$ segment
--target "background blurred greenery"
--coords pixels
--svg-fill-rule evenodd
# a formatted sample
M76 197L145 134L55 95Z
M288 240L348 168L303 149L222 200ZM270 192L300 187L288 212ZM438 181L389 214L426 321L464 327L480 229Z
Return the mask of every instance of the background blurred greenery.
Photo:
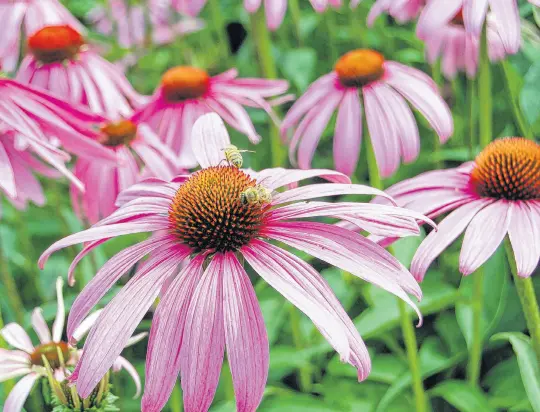
M374 369L365 383L357 384L354 368L343 364L307 318L292 309L280 295L253 277L267 326L271 345L269 379L261 411L329 412L358 411L412 411L414 407L406 356L402 347L397 304L393 296L316 261L315 266L329 282L369 345ZM471 278L462 278L457 269L460 242L456 242L432 267L422 286L425 298L419 305L425 317L424 327L417 329L422 373L435 411L540 411L540 377L527 367L531 355L520 342L519 332L526 328L503 250L498 251L486 265L484 319L486 342L482 367L481 389L471 389L464 380L468 343L471 333ZM299 18L294 22L289 11L282 27L272 36L279 77L289 80L292 92L301 95L312 81L331 70L336 59L344 52L363 47L379 49L388 59L411 65L433 75L454 113L455 135L441 148L422 117L417 117L421 129L422 155L414 163L402 166L396 174L385 182L386 186L435 167L451 167L474 157L477 148L468 146L468 110L465 99L466 81L462 76L451 82L442 79L438 70L426 64L422 42L416 38L413 25L399 26L386 17L379 18L372 29L366 28L365 19L372 1L366 0L356 9L330 10L321 15L315 13L307 0L301 0ZM29 330L31 308L41 306L48 321L52 322L56 308L53 284L57 276L64 276L77 249L71 248L54 255L44 271L39 271L35 262L42 251L55 240L83 228L71 210L67 183L63 181L43 181L49 204L43 208L32 207L22 212L16 211L4 199L0 231L3 249L26 309L24 313L13 311L4 282L0 284L1 307L4 321L19 321ZM239 0L210 0L201 16L206 22L206 29L164 46L122 50L113 39L92 32L91 38L105 49L107 59L118 60L133 52L139 60L127 72L137 91L151 94L165 70L181 63L206 68L212 75L236 66L243 77L260 76L248 17ZM540 41L531 5L521 7L522 17L526 20L523 50L505 65L495 64L493 69L494 131L497 136L519 135L512 111L514 106L522 110L525 120L536 136L540 131ZM65 292L68 308L81 287L110 256L135 240L125 237L107 243L79 266L76 287ZM135 389L126 373L119 373L113 380L121 411L138 410L141 399L132 400ZM234 397L230 373L225 363L212 412L234 411ZM233 133L233 140L240 147L256 150L256 154L246 154L246 167L267 167L267 138L260 146L250 147L245 137ZM332 167L332 142L333 124L329 124L317 152L313 167ZM143 377L146 345L144 341L124 352ZM395 251L402 262L408 264L421 238L398 241ZM71 0L64 2L82 21L97 2L93 0ZM268 136L268 120L264 113L254 110L250 112L260 135ZM182 411L179 384L168 405L170 412ZM367 180L367 163L361 159L355 178L359 183ZM38 387L29 402L30 410L42 410ZM140 326L139 331L149 330L152 316L150 312ZM231 38L224 39L219 19L227 24ZM292 333L290 317L300 323L300 333ZM124 284L127 277L104 299L103 304ZM509 70L511 82L504 81L503 69ZM229 47L230 39L235 46L234 54ZM212 13L212 7L219 7L218 14ZM0 391L0 405L6 394ZM538 275L534 281L540 291Z

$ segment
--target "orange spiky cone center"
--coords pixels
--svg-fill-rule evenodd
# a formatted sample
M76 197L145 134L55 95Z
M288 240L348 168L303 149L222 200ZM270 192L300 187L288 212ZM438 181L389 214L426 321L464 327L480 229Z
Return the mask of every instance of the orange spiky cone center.
M210 77L207 72L201 69L189 66L177 66L167 71L162 77L161 83L164 96L169 102L178 102L189 99L195 99L204 96L208 90L210 81Z
M36 347L34 351L30 356L32 364L38 366L45 366L43 361L43 357L46 358L51 368L55 369L61 366L62 362L67 362L69 358L70 354L68 343L62 342L51 342L40 345ZM60 359L59 352L62 354L63 360Z
M102 136L99 142L104 145L114 147L122 145L128 146L136 138L137 130L137 126L132 121L125 119L122 120L108 123L101 127Z
M385 60L383 55L376 51L368 49L358 49L344 54L337 62L335 66L335 70L341 83L346 87L361 87L378 80L384 75L384 64Z
M74 29L68 25L59 25L57 26L47 26L37 31L28 38L28 47L37 60L43 63L54 63L61 62L72 59L79 53L81 47L85 45L85 41L82 35Z

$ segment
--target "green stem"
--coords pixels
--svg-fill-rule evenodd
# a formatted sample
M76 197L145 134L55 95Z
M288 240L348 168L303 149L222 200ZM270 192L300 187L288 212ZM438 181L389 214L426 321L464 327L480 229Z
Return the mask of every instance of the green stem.
M425 412L428 410L427 397L424 389L422 376L417 349L417 341L415 332L412 324L412 320L407 309L406 303L400 299L398 299L398 303L400 315L400 319L401 327L408 359L409 367L411 373L413 385L413 390L415 397L415 412Z
M400 318L401 328L408 359L409 367L411 373L413 390L415 399L416 412L424 412L428 411L428 406L427 397L424 389L417 349L417 342L415 332L405 302L398 298L398 305L400 313ZM374 151L366 133L366 151L369 174L370 182L371 186L380 189L385 189L379 173L375 157ZM389 246L389 250L393 255L393 250Z
M299 311L295 306L291 306L289 315L290 319L290 323L292 335L295 347L300 350L305 349L305 343L302 335L300 321L300 315ZM302 391L307 393L311 392L312 385L311 372L309 365L303 365L299 370L299 385Z
M325 24L326 29L328 38L327 47L329 48L330 54L331 62L336 62L338 58L338 54L336 49L334 40L336 33L336 25L334 20L335 16L332 10L328 10L324 13L323 17Z
M488 48L486 27L486 23L482 32L480 51L480 56L478 80L478 90L480 105L480 116L479 120L480 132L480 144L482 148L486 147L491 141L493 137L492 122L493 124L492 112L493 108L492 97L492 91L491 68L488 53Z
M25 309L19 294L19 290L13 277L9 267L9 263L3 249L1 238L1 232L0 235L0 278L4 286L8 301L18 323L23 324Z
M483 295L484 269L480 267L473 275L473 281L472 312L472 333L471 342L469 350L469 360L467 368L467 375L469 383L473 386L477 386L480 377L483 346L483 326L482 322L483 316Z
M518 276L516 264L512 247L508 238L505 241L505 246L509 263L521 304L531 339L531 343L535 352L539 364L540 366L540 311L534 288L533 282L530 277L524 278Z
M519 96L516 89L512 86L511 74L512 68L507 60L503 60L501 63L505 79L506 88L510 102L511 102L514 118L522 136L532 140L534 140L534 135L531 129L528 125L524 118L519 106Z
M223 19L224 14L221 10L220 4L220 0L209 0L209 7L212 21L214 28L217 41L218 47L221 53L225 60L225 65L229 59L230 51L228 41L227 42L228 37L226 31L226 24L224 18Z
M303 42L301 37L300 22L301 18L301 14L298 0L289 0L288 5L295 30L295 34L297 39L297 43L299 47L303 47Z
M474 79L467 79L467 106L469 125L468 123L470 157L474 159L477 143L477 135L475 119L476 119L475 115L476 109L475 110L476 98L476 83Z
M263 10L261 7L258 11L250 16L251 22L252 37L253 37L257 53L261 73L264 78L273 79L277 79L277 69L272 50L272 45L269 32L266 23ZM279 167L284 165L287 155L286 149L282 144L277 127L270 120L270 143L272 158L271 162L273 167Z

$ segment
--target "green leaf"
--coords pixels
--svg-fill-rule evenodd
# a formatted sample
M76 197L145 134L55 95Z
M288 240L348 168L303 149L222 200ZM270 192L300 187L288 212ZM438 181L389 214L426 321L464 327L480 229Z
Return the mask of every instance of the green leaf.
M286 411L303 412L343 412L343 409L337 409L327 404L320 398L302 394L296 395L289 395L275 396L265 400L263 402L257 410L260 412L282 412Z
M438 396L443 398L460 411L465 412L476 412L480 411L485 412L495 412L495 409L491 407L484 393L480 389L471 387L467 382L455 380L448 380L441 383L429 392L433 396Z
M521 381L521 377L517 359L518 358L514 356L499 363L489 370L482 382L483 386L489 389L490 403L495 407L503 409L507 409L518 406L525 400L528 405L528 410L532 410L528 401L526 392L524 386Z
M314 73L317 60L317 54L314 49L308 48L299 48L285 52L283 59L281 61L281 69L288 79L301 91L305 90L314 78Z
M492 337L492 340L508 340L512 346L517 358L522 380L530 402L535 412L540 412L540 368L534 351L530 343L530 338L521 333L514 332L512 333L500 333Z
M524 86L520 94L520 105L529 124L534 124L540 116L540 100L538 96L540 92L540 63L537 62L530 67L524 79Z

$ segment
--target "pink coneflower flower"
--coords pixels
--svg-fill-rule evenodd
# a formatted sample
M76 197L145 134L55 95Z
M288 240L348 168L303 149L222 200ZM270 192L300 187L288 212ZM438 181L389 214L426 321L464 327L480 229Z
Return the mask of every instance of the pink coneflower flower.
M148 45L152 42L159 45L169 43L178 37L201 30L205 26L201 20L190 18L183 18L177 21L173 21L167 0L159 0L148 3L147 8L143 3L130 5L126 0L109 0L106 6L99 5L93 8L87 16L98 32L109 36L116 32L119 45L125 48ZM147 23L147 12L150 16Z
M69 160L69 154L58 150L58 142L66 151L80 156L111 161L116 159L114 154L95 141L97 134L92 128L95 123L104 119L100 116L74 108L69 104L45 92L10 79L0 78L0 143L9 154L0 157L0 164L3 169L2 179L5 191L10 195L15 194L13 185L26 192L25 184L32 185L33 180L19 166L15 166L8 159L23 159L27 164L48 174L31 155L21 153L27 150L60 171L69 178L82 190L83 186L66 167L64 163ZM40 192L36 189L34 200L38 200ZM11 178L10 169L16 175ZM18 167L16 174L14 167Z
M324 336L339 353L342 360L358 368L358 379L364 379L370 371L370 360L364 343L327 283L313 268L294 255L270 242L274 240L303 251L377 285L403 299L417 310L407 294L422 297L418 285L404 267L385 250L356 233L330 224L298 220L326 216L351 220L368 231L379 233L391 226L398 232L407 235L418 233L414 212L394 207L356 203L329 203L312 200L321 197L348 194L385 194L373 188L351 184L346 176L330 170L303 170L268 169L257 173L245 171L227 163L222 149L231 143L222 121L216 114L208 114L196 122L193 133L195 153L202 169L190 176L180 176L169 183L155 179L135 185L119 196L120 209L90 229L60 240L45 251L40 260L41 268L52 253L62 248L82 242L88 243L72 264L71 271L81 258L106 239L130 233L152 232L154 236L119 253L106 263L74 302L68 322L68 335L121 276L146 255L150 257L121 291L106 307L88 336L82 358L73 374L80 396L86 396L107 370L132 332L162 290L162 295L154 316L147 355L145 392L142 404L143 411L159 411L165 405L180 371L186 411L206 411L213 400L226 348L233 378L238 412L254 411L262 398L268 370L268 342L263 320L251 282L241 263L243 259L265 280L311 318ZM316 184L271 194L276 189L315 176L325 177L335 183ZM185 266L177 276L177 268L182 262Z
M82 354L62 339L62 335L65 319L65 309L62 290L63 283L61 277L56 281L57 300L58 304L56 317L52 329L52 334L43 316L41 308L35 308L32 313L32 326L40 341L40 345L34 346L26 331L17 323L10 323L0 330L0 334L15 350L0 349L0 382L17 377L22 377L9 394L4 405L4 411L15 412L21 411L36 381L47 376L43 356L58 376L66 373L66 365L73 365ZM114 361L113 370L118 371L125 368L134 380L137 390L136 397L140 395L141 385L140 378L131 363L124 358L120 356ZM87 317L80 325L74 333L77 339L82 339L95 322L99 314L99 311ZM130 338L126 346L133 345L145 337L146 332Z
M441 27L449 24L462 9L463 11L463 23L466 30L475 37L479 38L489 9L497 25L497 31L504 48L508 54L514 54L519 50L521 42L521 27L517 0L429 0L426 6L420 15L417 27L417 33L420 38L425 38L439 31Z
M267 26L270 30L276 30L282 23L286 12L288 0L264 0L264 3ZM317 13L322 13L329 7L340 8L342 4L342 0L310 0L311 5ZM244 0L244 8L250 13L254 13L261 7L263 0Z
M336 109L338 110L334 138L334 161L336 169L345 174L350 175L355 171L359 156L362 136L362 106L364 107L367 123L379 170L383 177L388 177L396 171L401 161L410 162L417 158L420 148L420 142L416 122L406 100L424 115L444 144L453 132L453 121L449 108L439 94L433 81L423 72L392 61L385 61L383 55L373 50L359 49L345 54L337 61L334 71L322 77L312 84L308 90L293 106L284 118L281 128L282 135L285 139L288 131L296 126L290 145L289 153L292 160L298 150L298 164L303 169L310 168L315 150L323 132Z
M94 112L112 118L117 118L130 115L133 109L142 104L146 99L135 91L119 69L90 49L81 34L70 26L47 26L32 34L28 40L28 46L30 53L25 57L17 74L16 79L24 83L28 83L50 91L56 95L67 99L73 103L87 106Z
M442 61L442 72L448 79L453 79L459 71L465 71L469 77L474 77L477 73L479 49L479 39L465 30L462 11L460 10L451 21L434 32L425 37L427 59L431 65L440 57ZM496 61L501 60L506 56L506 52L499 36L496 22L488 14L488 50L490 61Z
M428 172L394 185L387 191L403 206L427 215L433 218L447 212L451 212L439 225L438 231L430 233L417 251L411 266L411 271L418 280L422 280L429 266L446 247L465 231L460 260L460 271L466 276L480 267L495 251L508 233L517 263L518 274L523 277L530 276L537 266L540 255L540 144L521 138L505 138L494 141L483 150L474 161L453 169L441 170Z
M84 28L58 0L0 0L0 15L5 24L0 27L0 37L2 41L0 45L0 60L3 70L11 72L16 69L19 59L20 46L23 29L26 34L33 33L47 25L51 25L68 24L80 31L84 33Z
M372 26L377 17L384 13L388 14L401 24L408 22L416 18L422 8L423 8L427 0L377 0L370 10L367 21L369 26ZM362 0L357 0L350 3L354 8Z
M142 168L146 167L147 176L154 176L170 181L174 176L175 158L169 148L164 145L150 128L144 124L138 125L128 119L117 121L112 121L102 124L98 141L116 154L118 160L116 164L104 163L98 159L79 159L75 165L74 174L86 186L86 190L83 194L73 184L71 188L72 202L74 209L79 216L84 217L92 224L109 215L116 210L115 202L118 194L140 180Z
M187 168L193 167L197 164L191 145L190 137L194 122L203 114L210 112L216 112L230 125L242 133L246 134L252 142L257 143L260 139L248 114L243 106L262 108L272 115L271 104L264 99L284 93L288 88L288 82L283 80L272 80L252 78L238 79L238 73L236 69L232 69L213 77L209 76L207 72L198 68L187 66L178 66L167 71L162 77L161 84L156 90L150 102L137 111L132 120L138 122L144 122L149 124L178 157L179 166Z

